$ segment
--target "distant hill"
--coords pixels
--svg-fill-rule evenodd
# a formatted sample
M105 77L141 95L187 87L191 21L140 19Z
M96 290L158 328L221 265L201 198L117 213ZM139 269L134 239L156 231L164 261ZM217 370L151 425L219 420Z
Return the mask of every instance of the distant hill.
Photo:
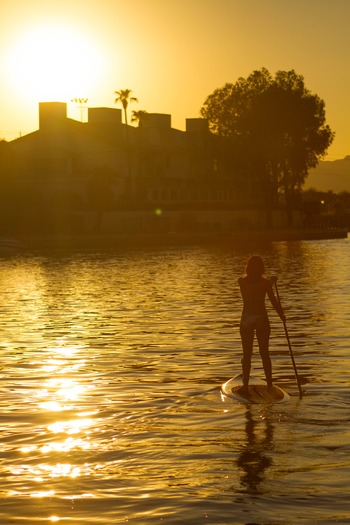
M335 193L339 193L343 191L347 191L350 192L350 154L343 159L332 161L321 161L318 166L310 171L305 183L304 188L306 190L310 188L314 188L320 191L326 192L331 190Z

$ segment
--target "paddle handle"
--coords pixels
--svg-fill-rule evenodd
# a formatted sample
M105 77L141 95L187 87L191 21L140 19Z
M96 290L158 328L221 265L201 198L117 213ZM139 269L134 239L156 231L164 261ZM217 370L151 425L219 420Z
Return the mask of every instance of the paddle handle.
M285 319L283 319L283 324L286 337L292 362L294 370L300 398L302 397L303 393L295 361L291 344ZM276 291L277 299L281 307L282 307L277 285L277 282L275 282L275 287Z

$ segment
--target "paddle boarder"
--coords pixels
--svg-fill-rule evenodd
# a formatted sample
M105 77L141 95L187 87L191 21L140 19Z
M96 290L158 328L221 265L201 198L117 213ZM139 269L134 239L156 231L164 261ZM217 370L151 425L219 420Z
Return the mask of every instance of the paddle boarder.
M277 277L266 278L264 262L261 257L254 255L249 258L246 267L244 277L240 277L238 281L240 288L243 301L243 308L240 325L240 332L242 341L243 353L242 364L243 386L243 391L248 393L248 389L254 338L255 333L257 339L268 388L272 389L272 368L269 350L270 324L265 304L266 295L268 296L271 303L283 322L285 322L285 317L282 307L276 298L273 289L273 284L277 282Z

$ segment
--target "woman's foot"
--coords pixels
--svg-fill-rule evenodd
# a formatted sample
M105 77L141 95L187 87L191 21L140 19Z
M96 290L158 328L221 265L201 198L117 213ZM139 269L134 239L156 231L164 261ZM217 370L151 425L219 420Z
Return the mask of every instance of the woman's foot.
M237 393L242 396L244 397L248 397L249 395L249 386L243 386L245 385L241 386L237 389Z

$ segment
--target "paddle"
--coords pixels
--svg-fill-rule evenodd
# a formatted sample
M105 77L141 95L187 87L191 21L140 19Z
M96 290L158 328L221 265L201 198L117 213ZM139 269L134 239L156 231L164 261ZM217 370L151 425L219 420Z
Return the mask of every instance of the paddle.
M283 323L286 337L292 361L296 379L298 387L300 400L302 397L303 393L300 382L298 374L294 357L288 332L286 322L283 318ZM277 298L282 307L281 302L277 286L277 282L274 282L275 286Z

